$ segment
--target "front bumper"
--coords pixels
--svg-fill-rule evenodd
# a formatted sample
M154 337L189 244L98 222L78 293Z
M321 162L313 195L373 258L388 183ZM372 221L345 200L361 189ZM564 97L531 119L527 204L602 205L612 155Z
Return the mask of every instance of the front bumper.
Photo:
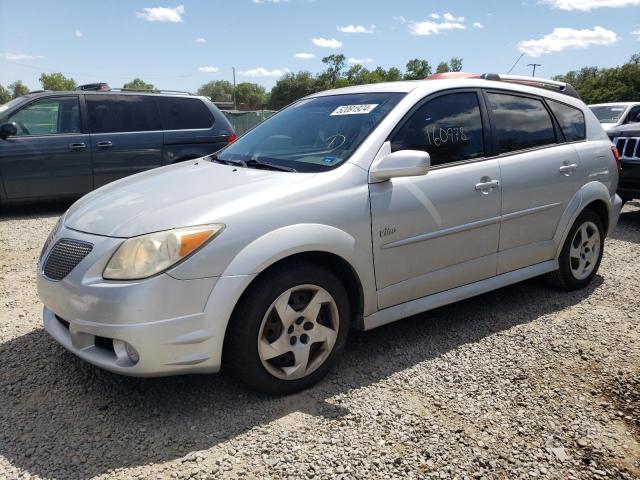
M165 273L143 280L124 282L105 281L101 276L104 266L123 239L91 235L62 228L53 243L62 237L93 243L93 250L61 281L52 281L43 274L42 263L38 265L37 285L40 298L44 305L43 314L44 328L63 346L81 358L104 369L127 375L146 376L214 372L219 369L222 340L216 337L218 329L212 323L211 315L205 315L205 308L218 279L214 277L191 280L178 280ZM121 347L123 341L134 347L139 355L139 362L132 362Z

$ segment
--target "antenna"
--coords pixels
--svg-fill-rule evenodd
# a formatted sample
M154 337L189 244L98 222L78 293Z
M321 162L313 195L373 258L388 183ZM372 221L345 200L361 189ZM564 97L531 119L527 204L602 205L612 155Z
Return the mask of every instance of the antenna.
M517 65L524 55L524 53L521 53L521 54L518 58L514 63L507 73L508 74L510 74L515 67Z

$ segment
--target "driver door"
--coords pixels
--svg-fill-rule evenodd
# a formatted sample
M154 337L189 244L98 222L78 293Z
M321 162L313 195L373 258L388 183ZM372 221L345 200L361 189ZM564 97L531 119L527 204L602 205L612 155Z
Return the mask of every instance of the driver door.
M491 277L496 275L499 238L501 198L499 165L497 159L487 159L485 155L488 133L482 127L488 123L484 106L475 90L442 94L428 99L416 107L391 135L390 150L424 150L431 155L431 168L425 176L394 178L385 182L370 184L374 259L379 308L385 308Z
M50 97L34 101L9 117L7 121L16 123L18 131L17 135L0 142L0 170L8 200L14 200L78 196L92 190L92 169L89 145L89 135L82 133L79 99L77 95L68 96Z

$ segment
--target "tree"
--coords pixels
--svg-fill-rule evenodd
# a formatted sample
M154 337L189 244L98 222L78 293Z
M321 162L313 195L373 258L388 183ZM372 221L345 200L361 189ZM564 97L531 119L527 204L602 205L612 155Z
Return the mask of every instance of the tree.
M446 73L450 71L449 66L446 62L440 62L437 67L436 72L437 73Z
M346 57L342 54L333 54L326 57L322 58L322 62L327 65L327 70L318 77L320 81L327 84L329 88L335 87L342 75L342 72L346 65Z
M398 81L402 80L402 75L401 71L397 68L396 67L392 67L387 70L386 75L385 81Z
M9 90L0 84L0 105L7 103L10 99L11 101L11 94Z
M231 102L233 99L233 86L230 82L222 80L215 81L211 81L201 86L197 91L198 95L205 96L211 99L211 101L218 102Z
M428 61L423 59L417 59L417 58L409 61L406 65L406 72L404 76L404 80L416 80L423 79L427 77L432 74L432 70L430 65Z
M141 78L136 78L130 82L124 84L123 87L124 89L144 91L145 90L154 90L154 85L144 82Z
M460 72L462 69L462 62L463 62L462 58L457 57L453 57L450 59L449 66L449 70L452 72Z
M8 89L12 91L12 98L17 98L21 96L25 95L29 93L29 89L19 80L15 81L15 82L8 86Z
M44 90L63 91L67 91L75 89L77 83L71 78L67 78L61 73L56 73L48 74L42 73L39 80Z
M236 85L236 101L238 104L259 105L263 105L267 103L267 94L264 87L255 83L244 82Z
M271 91L269 103L269 108L275 109L279 109L300 98L323 89L323 85L308 71L300 71L296 73L289 72L282 76L276 83Z

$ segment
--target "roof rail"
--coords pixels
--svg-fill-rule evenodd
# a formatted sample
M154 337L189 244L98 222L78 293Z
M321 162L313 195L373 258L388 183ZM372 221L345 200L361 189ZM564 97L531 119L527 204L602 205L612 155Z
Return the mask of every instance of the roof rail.
M513 75L501 74L494 74L489 73L481 75L484 80L501 81L511 83L519 84L551 90L571 96L578 99L581 99L581 97L572 85L564 82L535 77Z
M142 89L120 88L110 88L109 92L110 91L123 92L147 93L167 93L174 94L191 95L195 95L192 93L187 91L173 90L149 89Z

